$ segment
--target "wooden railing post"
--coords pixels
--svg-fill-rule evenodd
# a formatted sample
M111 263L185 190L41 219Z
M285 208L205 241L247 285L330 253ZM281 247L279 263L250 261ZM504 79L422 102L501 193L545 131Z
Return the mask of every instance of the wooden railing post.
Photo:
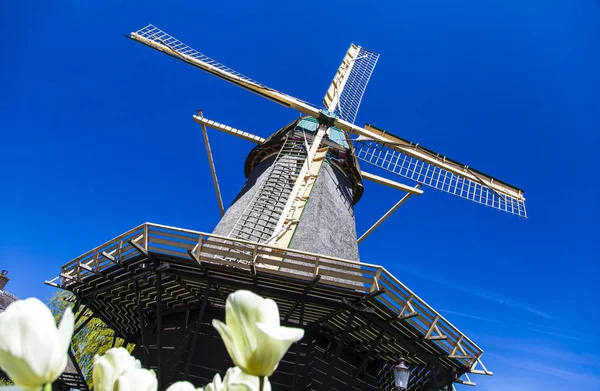
M379 285L378 281L380 277L382 270L382 268L378 268L373 278L369 291L372 292L376 290L379 290Z
M144 249L149 252L149 247L148 249L149 244L149 240L148 236L149 230L148 223L146 223L145 222L143 231L144 241Z

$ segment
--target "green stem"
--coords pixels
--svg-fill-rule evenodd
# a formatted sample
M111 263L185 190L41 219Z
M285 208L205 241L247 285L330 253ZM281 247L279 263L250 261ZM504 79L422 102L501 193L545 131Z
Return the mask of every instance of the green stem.
M264 376L259 376L259 391L263 391L264 387Z
M46 383L44 386L44 391L52 391L52 383Z

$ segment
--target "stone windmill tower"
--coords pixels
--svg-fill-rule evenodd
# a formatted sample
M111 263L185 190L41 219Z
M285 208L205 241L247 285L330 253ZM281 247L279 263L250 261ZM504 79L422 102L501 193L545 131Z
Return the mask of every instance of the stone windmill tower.
M360 127L354 123L365 89L380 55L353 44L349 48L325 96L323 109L272 89L225 66L186 45L151 24L127 37L276 102L299 111L303 116L265 138L206 119L200 111L193 119L201 125L222 218L211 234L147 223L135 228L65 264L59 276L47 283L72 291L79 302L114 329L116 335L136 343L136 353L146 365L156 369L162 386L184 378L200 385L232 364L209 322L213 318L223 317L223 302L230 291L243 288L274 298L281 309L281 322L306 328L308 337L290 351L271 380L275 390L326 389L388 390L392 385L391 369L403 356L410 371L409 390L451 389L454 383L474 385L468 374L492 375L480 362L483 350L381 266L359 262L358 243L410 197L422 194L422 185L525 218L523 190L371 125ZM223 205L207 131L207 126L255 143L245 162L246 183L226 211ZM354 207L363 193L363 179L404 191L404 197L359 238L356 232ZM359 160L389 172L387 179L362 170ZM411 186L395 181L394 177L408 178L417 184Z

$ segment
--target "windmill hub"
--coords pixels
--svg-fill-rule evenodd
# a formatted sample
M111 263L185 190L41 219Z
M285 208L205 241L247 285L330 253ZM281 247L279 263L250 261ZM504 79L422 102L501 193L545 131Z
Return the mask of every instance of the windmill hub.
M339 116L334 112L330 111L327 109L321 109L319 113L318 120L320 124L327 127L328 128L334 126L335 121Z

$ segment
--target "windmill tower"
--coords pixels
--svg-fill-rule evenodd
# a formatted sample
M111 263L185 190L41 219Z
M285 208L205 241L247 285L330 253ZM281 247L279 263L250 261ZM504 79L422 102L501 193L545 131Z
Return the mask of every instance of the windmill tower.
M369 124L363 127L354 124L358 108L379 55L359 46L351 44L325 96L323 110L268 87L221 64L190 47L151 24L127 37L296 111L304 115L265 138L207 119L200 111L193 119L201 126L222 218L211 234L147 223L127 232L64 265L61 273L47 284L70 290L86 308L104 320L118 335L137 344L136 353L147 366L156 368L161 385L188 378L199 385L207 382L215 371L223 372L231 363L209 324L211 318L220 317L226 295L237 288L250 289L275 299L281 308L281 322L305 327L308 336L288 354L271 380L275 390L357 389L362 390L391 389L391 369L402 355L412 371L408 390L451 390L454 383L474 385L468 374L492 375L481 363L482 349L381 266L359 262L358 244L411 196L423 194L422 185L525 218L523 190ZM226 211L223 205L206 127L222 131L255 143L245 162L246 183ZM365 179L403 191L407 194L362 236L357 236L353 205L360 200ZM381 168L389 173L386 179L363 170L358 161ZM399 183L397 177L409 178L415 185Z

